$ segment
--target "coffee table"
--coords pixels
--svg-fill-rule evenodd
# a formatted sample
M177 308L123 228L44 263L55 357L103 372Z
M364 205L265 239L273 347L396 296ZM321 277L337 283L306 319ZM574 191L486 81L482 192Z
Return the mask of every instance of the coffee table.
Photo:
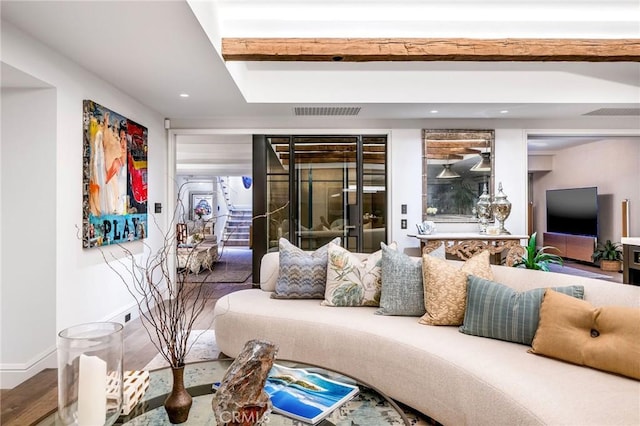
M352 378L324 369L301 363L277 360L279 364L294 367L302 367L332 378L342 378L357 384L360 389L359 394L339 408L318 424L320 426L345 426L354 424L365 425L409 425L408 419L396 403L381 392ZM212 395L211 383L220 381L233 360L228 358L187 364L185 371L185 385L193 398L193 403L188 420L184 425L216 425L211 405ZM170 425L162 403L171 389L172 377L170 367L150 371L150 385L143 398L128 416L121 416L116 423L129 426L148 425ZM269 416L268 426L303 425L306 424L273 412ZM57 413L53 413L38 425L48 426L62 424L58 418Z

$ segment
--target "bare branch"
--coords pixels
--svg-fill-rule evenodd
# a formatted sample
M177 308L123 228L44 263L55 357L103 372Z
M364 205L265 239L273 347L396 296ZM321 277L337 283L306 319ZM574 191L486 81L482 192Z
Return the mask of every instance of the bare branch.
M152 215L153 224L162 237L160 247L154 251L144 240L140 242L145 249L143 255L137 255L128 248L128 244L117 243L110 246L119 248L122 256L117 256L110 252L108 257L104 247L98 247L106 264L125 285L130 295L135 299L143 325L156 349L173 368L184 365L185 359L193 343L189 344L188 339L195 323L206 307L206 295L202 285L189 285L188 277L192 272L188 267L177 271L173 275L168 266L173 264L171 257L176 255L178 233L176 225L179 217L183 217L184 209L180 196L181 188L179 188L177 204L167 230L163 231L156 218ZM288 203L263 215L253 216L253 220L264 217L269 218L288 207ZM187 254L186 265L190 265L192 256L196 256L199 242L192 246L193 250ZM202 221L203 234L208 221ZM210 265L208 275L212 272ZM223 243L222 250L227 245Z
M104 261L125 285L130 295L135 299L143 325L156 349L172 367L182 366L191 347L187 342L197 318L204 311L206 299L201 286L187 286L186 280L190 270L176 271L175 279L169 268L171 256L175 256L177 246L175 222L178 210L182 204L179 199L168 229L165 233L158 223L156 217L152 216L154 225L162 236L160 247L154 251L146 242L142 241L146 253L138 257L127 246L119 243L115 244L123 256L118 257L112 251L108 257L104 248L99 247Z

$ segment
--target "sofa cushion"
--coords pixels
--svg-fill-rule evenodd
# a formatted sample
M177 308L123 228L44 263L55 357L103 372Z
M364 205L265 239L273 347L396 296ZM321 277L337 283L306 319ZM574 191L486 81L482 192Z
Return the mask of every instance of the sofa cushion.
M374 313L384 315L420 316L425 313L422 268L422 257L411 257L390 248L382 242L381 280L381 286L380 308Z
M459 268L442 259L435 258L429 255L423 255L423 273L424 297L426 312L418 322L429 325L461 325L463 322L466 304L466 296L467 278L469 274L475 275L487 279L494 279L489 261L491 254L487 251L483 251L469 259Z
M623 306L610 306L596 307L585 301L579 300L547 288L540 309L540 320L538 329L533 340L531 353L538 354L585 366L626 376L640 380L640 309Z
M522 292L517 291L507 286L488 280L470 275L467 284L467 302L463 324L459 329L462 333L484 337L492 338L530 345L532 341L538 326L540 304L546 288L538 288ZM584 296L584 286L575 285L564 287L553 287L557 291L580 299Z
M326 281L327 267L328 244L338 245L341 238L336 238L327 244L310 253L306 252L290 243L287 239L281 238L279 241L279 272L274 292L270 297L287 299L296 298L315 298L320 299L324 298Z
M379 306L381 286L381 267L382 249L370 254L364 259L335 244L329 242L325 299L322 304L326 306ZM393 243L388 246L395 249L397 244Z

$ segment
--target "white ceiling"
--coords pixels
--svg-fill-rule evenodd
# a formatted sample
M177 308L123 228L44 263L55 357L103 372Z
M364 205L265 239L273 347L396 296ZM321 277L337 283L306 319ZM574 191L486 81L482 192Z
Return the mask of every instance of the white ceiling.
M294 117L293 107L304 105L346 105L363 107L357 120L495 119L504 120L568 119L584 123L610 119L582 115L600 108L638 108L640 104L640 63L461 63L441 62L421 63L224 63L219 52L220 37L373 37L575 37L640 38L640 3L636 1L559 0L555 2L533 2L521 0L360 1L310 0L303 2L250 0L196 1L1 1L2 18L122 90L175 123L197 124L198 128L221 123L260 123L259 127L313 127L321 117ZM251 142L244 138L242 142L213 141L220 145L213 155L218 156L226 147L237 145L237 161L248 171L245 151ZM2 64L2 87L14 87L35 82L25 82L19 72ZM205 172L195 152L178 153L186 166ZM212 142L209 138L206 143L189 141L183 144L191 150ZM231 158L223 158L224 162L236 166ZM189 98L180 98L179 93L189 93ZM198 154L211 164L214 159Z

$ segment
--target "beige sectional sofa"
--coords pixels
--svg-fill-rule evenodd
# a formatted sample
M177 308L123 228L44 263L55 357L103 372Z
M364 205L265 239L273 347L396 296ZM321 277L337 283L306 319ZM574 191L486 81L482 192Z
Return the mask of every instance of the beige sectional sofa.
M286 300L269 298L278 274L278 253L269 253L262 259L260 288L234 292L220 299L215 306L215 329L217 342L222 352L230 356L237 356L246 341L255 338L267 339L279 345L278 358L315 364L350 375L374 386L392 398L416 409L445 425L640 425L640 381L528 353L529 346L504 341L462 334L457 327L420 325L417 317L375 316L373 307L322 307L319 300ZM595 306L616 305L640 307L640 287L580 277L492 265L495 281L521 291L539 287L574 285L584 285L584 299Z

